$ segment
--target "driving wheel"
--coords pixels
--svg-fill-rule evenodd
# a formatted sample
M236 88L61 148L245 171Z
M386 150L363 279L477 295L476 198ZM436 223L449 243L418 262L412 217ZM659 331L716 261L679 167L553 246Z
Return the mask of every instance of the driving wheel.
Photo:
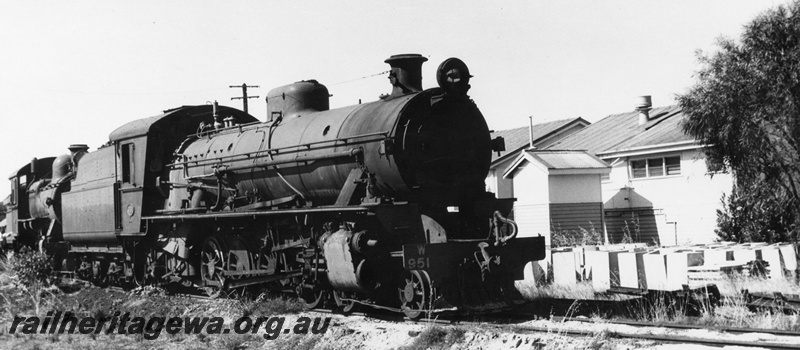
M429 276L427 272L423 270L415 270L408 273L402 278L398 287L398 291L401 308L405 315L410 319L419 319L426 312L431 311L429 307L432 294L431 284Z
M203 283L203 291L211 298L217 298L225 291L225 277L222 275L225 270L225 256L221 242L214 237L205 240L201 254L201 276Z

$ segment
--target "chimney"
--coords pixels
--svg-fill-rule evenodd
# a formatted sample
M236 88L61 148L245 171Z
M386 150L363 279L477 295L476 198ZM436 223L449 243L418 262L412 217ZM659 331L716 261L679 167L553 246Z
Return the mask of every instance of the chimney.
M80 160L84 155L88 153L89 147L85 144L71 144L68 148L72 157L73 171L77 170L77 166Z
M421 66L428 59L418 54L403 54L399 55L394 55L384 61L391 66L389 79L394 88L389 96L393 97L399 96L410 93L422 91L422 83Z
M531 150L535 149L534 142L534 132L532 116L529 116L529 149Z
M212 114L214 122L214 127L217 131L218 130L224 127L223 121L222 117L218 114L218 108L219 110L218 101L217 103L216 99L212 105Z
M637 97L636 102L636 109L639 113L638 120L638 125L642 125L646 124L649 120L649 111L651 110L652 104L651 100L651 96L647 95Z

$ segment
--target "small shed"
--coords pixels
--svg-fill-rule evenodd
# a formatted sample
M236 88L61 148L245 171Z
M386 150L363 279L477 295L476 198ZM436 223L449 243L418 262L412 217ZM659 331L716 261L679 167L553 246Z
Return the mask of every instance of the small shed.
M610 165L594 155L582 150L526 150L519 155L503 174L504 178L512 179L517 199L514 209L514 219L518 224L520 237L543 235L550 246L552 233L559 233L561 237L570 237L579 243L586 234L593 234L604 240L603 206L601 180L601 176L610 173L611 169Z

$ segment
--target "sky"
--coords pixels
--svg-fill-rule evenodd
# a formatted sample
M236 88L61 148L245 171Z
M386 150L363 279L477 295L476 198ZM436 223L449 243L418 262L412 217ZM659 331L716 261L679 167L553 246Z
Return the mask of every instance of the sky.
M654 107L674 104L676 94L685 93L693 85L698 68L697 51L712 52L719 37L738 39L744 26L762 12L786 1L720 0L690 1L456 1L203 1L73 1L0 0L0 147L0 199L10 194L8 176L32 159L65 154L70 144L85 143L93 151L108 140L108 135L120 125L182 105L206 104L212 101L241 109L240 90L228 86L246 84L260 86L249 90L249 113L262 120L267 119L264 98L270 89L301 80L316 79L330 89L332 108L372 101L390 90L384 60L393 54L420 53L430 60L423 65L423 88L436 87L435 68L448 57L458 57L468 65L472 75L470 95L482 111L493 131L528 125L528 115L537 123L580 116L593 123L607 115L632 111L636 96L651 95Z

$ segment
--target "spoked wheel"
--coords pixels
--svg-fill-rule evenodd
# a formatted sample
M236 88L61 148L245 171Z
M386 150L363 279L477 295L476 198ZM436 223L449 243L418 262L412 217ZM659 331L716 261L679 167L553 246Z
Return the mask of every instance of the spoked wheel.
M206 294L211 298L217 298L225 291L225 278L222 273L225 269L226 264L224 251L221 242L214 238L209 238L204 242L201 254L201 276L203 283L203 288Z
M430 300L432 296L431 282L427 272L423 270L414 270L407 274L401 281L398 288L398 292L402 310L407 317L411 319L418 319L428 310L431 303Z
M86 281L90 281L92 277L93 268L92 263L87 257L83 256L80 260L80 263L76 265L76 270L75 275L80 279Z
M334 301L336 305L343 314L349 314L353 312L358 309L358 305L360 305L355 302L350 300L342 300L345 299L355 299L356 297L353 293L335 290L332 293Z
M301 285L298 289L298 295L300 298L304 307L307 309L314 309L322 307L325 304L327 291L323 289L316 287L311 288Z

